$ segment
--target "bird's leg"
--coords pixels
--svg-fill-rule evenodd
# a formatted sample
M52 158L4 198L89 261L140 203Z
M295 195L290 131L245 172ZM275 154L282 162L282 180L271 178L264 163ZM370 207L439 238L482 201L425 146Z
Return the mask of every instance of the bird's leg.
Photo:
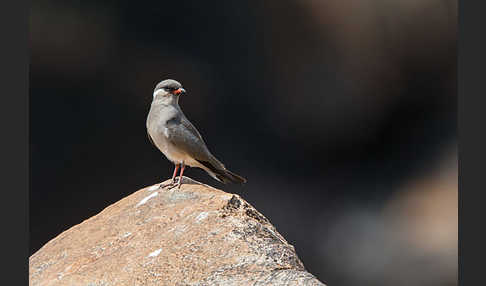
M179 165L177 164L175 164L175 166L172 178L170 183L163 185L162 184L158 187L160 188L164 188L168 186L174 186L176 184L176 180L175 180L177 172L179 168Z
M175 180L174 178L174 183L169 186L169 189L172 189L176 187L177 187L179 190L182 183L182 181L183 173L185 168L185 164L182 162L180 165L181 169L177 184L176 185ZM174 173L174 177L175 175L177 173Z
M177 164L175 164L175 166L172 178L172 184L175 184L176 182L175 180L178 169L179 169L179 165Z
M179 178L178 186L179 190L182 182L183 173L185 168L185 165L183 161L181 164L181 170Z

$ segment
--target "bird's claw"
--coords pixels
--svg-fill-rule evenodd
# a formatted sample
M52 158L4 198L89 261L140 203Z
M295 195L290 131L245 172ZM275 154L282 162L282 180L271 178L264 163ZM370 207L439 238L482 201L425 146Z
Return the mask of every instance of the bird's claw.
M162 189L166 187L171 185L173 183L169 183L167 184L159 184L159 187L157 188Z
M169 190L171 190L175 188L180 189L181 185L182 184L176 183L172 184L171 184L168 189Z
M169 189L175 185L177 183L173 181L171 182L170 182L166 184L161 184L159 185L159 189L163 189L167 187L169 187Z
M179 190L181 185L179 182L179 178L175 178L172 182L165 184L161 184L159 185L159 189L163 189L167 187L168 187L168 190L170 190L176 187L178 187Z

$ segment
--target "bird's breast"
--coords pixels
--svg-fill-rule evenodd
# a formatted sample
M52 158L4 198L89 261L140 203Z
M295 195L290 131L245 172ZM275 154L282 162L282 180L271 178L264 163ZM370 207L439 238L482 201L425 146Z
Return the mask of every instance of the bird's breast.
M184 162L188 160L188 156L177 147L168 140L168 130L165 126L161 126L156 129L149 132L157 148L171 161L175 163L179 163Z

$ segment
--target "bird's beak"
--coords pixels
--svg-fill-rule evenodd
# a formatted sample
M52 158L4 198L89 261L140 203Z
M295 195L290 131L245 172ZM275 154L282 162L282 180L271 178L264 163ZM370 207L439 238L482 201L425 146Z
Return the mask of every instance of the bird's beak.
M185 89L181 88L178 89L173 92L173 94L178 95L182 95L186 93Z

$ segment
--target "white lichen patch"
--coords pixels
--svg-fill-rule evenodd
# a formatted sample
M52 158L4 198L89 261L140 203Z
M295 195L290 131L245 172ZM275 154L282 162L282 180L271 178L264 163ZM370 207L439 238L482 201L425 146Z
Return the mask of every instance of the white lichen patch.
M215 229L210 232L209 233L209 234L214 235L216 235L220 233L221 229L220 228L216 228L218 229Z
M133 233L129 232L126 232L125 235L124 233L122 237L125 238L131 235Z
M35 266L35 272L32 274L34 275L38 274L37 273L42 271L47 268L51 265L55 263L54 261L47 261L49 262L45 262L39 265L40 266Z
M187 226L185 225L180 225L182 226L177 226L175 229L175 235L178 236L185 232L187 228Z
M186 225L176 225L176 226L168 230L167 233L175 232L174 233L175 236L179 236L180 235L186 231L187 227Z
M199 223L203 220L207 218L209 213L207 212L201 212L196 218L196 222Z
M147 257L155 257L159 255L162 250L161 248L159 249L158 249L150 253Z
M144 204L150 199L158 195L158 192L155 192L151 194L140 201L137 205L137 207Z
M223 239L232 243L232 242L240 240L241 236L237 234L234 233L234 232L230 232L226 234Z
M57 274L58 281L59 280L60 280L64 277L66 272L70 270L72 267L72 265L70 265L66 267L63 272Z
M159 189L159 185L157 184L155 185L154 185L148 188L148 191L153 191Z
M230 194L225 194L221 196L221 200L225 201L229 201L232 197L234 195Z

